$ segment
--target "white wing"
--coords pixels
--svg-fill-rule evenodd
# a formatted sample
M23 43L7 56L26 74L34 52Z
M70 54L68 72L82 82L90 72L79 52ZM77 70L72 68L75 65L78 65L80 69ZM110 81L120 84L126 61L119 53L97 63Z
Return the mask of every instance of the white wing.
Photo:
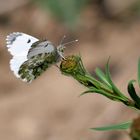
M24 33L16 32L12 32L14 33L9 34L6 39L6 43L8 48L8 51L14 56L23 56L23 55L25 56L26 54L26 57L29 50L30 49L32 44L37 41L38 41L38 39L29 35L28 35Z
M21 78L20 77L18 73L20 66L26 61L24 57L22 55L21 57L19 56L15 57L13 57L10 61L10 68L14 73L17 78Z
M36 38L31 36L24 33L18 32L14 32L10 34L9 34L6 39L6 42L8 50L11 54L13 57L10 61L10 67L13 72L14 72L15 76L19 78L20 76L18 74L19 69L22 64L27 60L27 56L28 52L31 47L31 45L35 42L40 41Z

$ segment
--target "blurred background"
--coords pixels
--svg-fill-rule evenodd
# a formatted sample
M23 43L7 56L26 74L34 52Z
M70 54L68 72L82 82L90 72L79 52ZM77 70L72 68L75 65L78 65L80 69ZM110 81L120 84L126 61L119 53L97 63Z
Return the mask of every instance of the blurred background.
M37 79L30 84L27 84L16 78L10 70L9 63L11 56L8 52L5 46L6 45L5 38L9 33L18 31L26 33L41 39L46 38L53 42L57 46L64 35L68 36L66 40L78 39L80 41L71 47L67 47L65 55L77 54L81 54L84 64L90 73L94 75L94 71L97 66L103 69L109 56L111 56L110 68L113 80L121 90L127 94L127 82L132 79L136 79L137 71L137 62L140 55L140 0L31 0L0 0L0 139L5 140L88 140L130 140L126 133L117 131L103 132L99 132L91 131L89 128L97 126L101 126L109 124L114 124L129 120L136 116L135 111L132 110L119 103L114 102L100 95L95 94L91 94L80 97L78 97L80 93L86 90L85 88L72 78L62 75L59 70L54 66L51 67Z

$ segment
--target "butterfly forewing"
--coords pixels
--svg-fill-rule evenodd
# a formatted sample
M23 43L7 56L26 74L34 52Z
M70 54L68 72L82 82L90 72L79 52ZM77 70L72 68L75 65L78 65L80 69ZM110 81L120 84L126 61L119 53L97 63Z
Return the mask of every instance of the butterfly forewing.
M8 51L14 56L27 56L28 52L31 47L31 46L33 43L38 41L38 39L29 35L25 34L26 33L15 32L10 34L9 34L6 39L6 43L8 48ZM29 41L30 39L30 43Z
M26 33L15 32L10 34L9 34L6 39L6 45L8 49L8 50L11 54L12 55L12 59L10 61L10 67L13 72L14 72L15 76L19 78L20 77L18 73L18 71L21 65L26 61L27 61L27 56L28 52L31 47L31 46L34 42L38 41L38 39L29 35L25 34ZM30 39L30 43L29 41Z

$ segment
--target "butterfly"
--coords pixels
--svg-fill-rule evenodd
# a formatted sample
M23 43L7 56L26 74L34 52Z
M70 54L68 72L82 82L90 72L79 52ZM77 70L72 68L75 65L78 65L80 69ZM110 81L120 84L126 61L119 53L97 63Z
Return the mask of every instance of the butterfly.
M61 59L65 59L64 54L65 45L69 44L70 43L76 42L79 40L75 40L67 43L63 43L65 36L63 38L58 46L56 48L50 41L46 40L40 40L30 35L20 32L13 32L6 37L6 45L8 49L12 56L12 58L10 61L10 68L13 72L16 77L21 79L23 81L31 83L29 82L31 82L44 72L47 68L54 64L55 64L61 60Z

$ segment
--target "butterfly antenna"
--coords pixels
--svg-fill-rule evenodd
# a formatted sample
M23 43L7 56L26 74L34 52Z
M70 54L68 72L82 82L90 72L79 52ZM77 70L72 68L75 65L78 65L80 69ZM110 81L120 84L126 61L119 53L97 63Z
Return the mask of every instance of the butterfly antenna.
M66 37L66 35L64 35L60 42L60 45L63 44L64 40Z
M66 36L64 35L61 41L59 47L58 45L57 50L61 58L65 60L65 57L63 56L63 52L65 48L65 44L66 45L74 43L79 41L77 40L73 40L66 43L63 43L64 40Z
M77 38L76 40L75 40L62 44L63 46L75 43L76 42L78 42Z

